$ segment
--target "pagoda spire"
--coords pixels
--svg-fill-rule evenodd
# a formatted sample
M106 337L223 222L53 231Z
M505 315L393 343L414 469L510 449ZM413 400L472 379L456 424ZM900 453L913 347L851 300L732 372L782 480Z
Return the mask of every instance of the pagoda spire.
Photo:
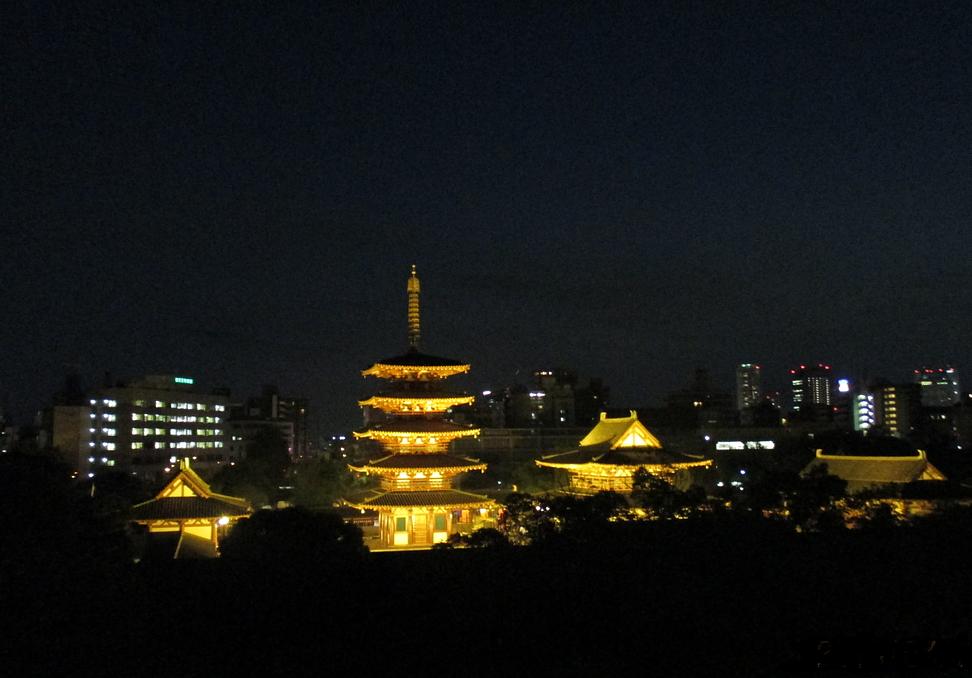
M417 351L420 339L420 307L419 303L420 283L416 273L416 265L411 265L411 274L408 280L407 285L408 304L407 309L408 331L408 339L410 348Z

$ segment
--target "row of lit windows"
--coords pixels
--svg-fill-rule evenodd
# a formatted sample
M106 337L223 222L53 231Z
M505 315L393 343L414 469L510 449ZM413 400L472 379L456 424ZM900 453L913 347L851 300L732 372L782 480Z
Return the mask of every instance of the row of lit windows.
M132 413L132 421L153 421L183 423L221 423L221 417L185 415L173 415L151 414Z
M206 411L211 407L203 403L176 402L168 403L156 400L153 405L156 409L169 407L172 409L189 410ZM148 407L148 401L144 400L135 400L133 404L137 407ZM219 412L225 411L225 405L219 404L215 404L211 406L214 411Z
M131 429L132 435L148 436L153 435L159 436L168 434L174 436L186 436L190 435L207 436L222 436L223 429L178 429L174 428L170 429L161 428L139 427L135 427ZM114 429L101 429L104 431L112 431L106 435L114 435ZM94 433L94 428L90 430Z
M171 446L164 442L154 442L154 449L165 449L169 446L173 449L222 448L224 444L220 441L209 441L205 442L197 441L181 441L173 442ZM144 442L133 442L131 446L132 450L138 450L145 449Z
M109 408L117 406L117 401L113 399L106 398L101 400L102 405ZM89 401L91 405L98 405L98 400L92 399Z
M102 413L101 416L102 419L108 422L114 422L117 418L115 414L107 413ZM89 416L93 419L98 415L92 412Z

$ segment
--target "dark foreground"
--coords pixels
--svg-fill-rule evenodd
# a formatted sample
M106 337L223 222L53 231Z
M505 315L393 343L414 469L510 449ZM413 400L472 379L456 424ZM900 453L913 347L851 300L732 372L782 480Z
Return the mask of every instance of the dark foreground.
M708 522L687 525L677 521L666 525L621 525L588 540L539 547L376 554L355 561L254 563L221 561L146 563L118 569L49 573L38 579L24 572L4 582L3 614L9 627L3 642L3 664L34 674L220 674L413 675L424 666L423 674L606 674L622 671L654 676L969 675L972 586L968 532L944 526L800 536L769 525Z

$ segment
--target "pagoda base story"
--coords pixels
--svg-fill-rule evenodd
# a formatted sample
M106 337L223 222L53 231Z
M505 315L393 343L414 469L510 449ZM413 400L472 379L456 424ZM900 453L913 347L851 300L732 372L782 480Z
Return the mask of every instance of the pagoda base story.
M377 548L431 548L434 544L447 542L451 535L459 533L470 533L482 527L495 526L495 521L487 509L472 509L446 510L422 507L410 507L379 511L378 521Z

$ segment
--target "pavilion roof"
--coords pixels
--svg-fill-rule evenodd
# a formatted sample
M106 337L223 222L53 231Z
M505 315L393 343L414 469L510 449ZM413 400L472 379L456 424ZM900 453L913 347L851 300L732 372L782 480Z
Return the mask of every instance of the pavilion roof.
M403 491L393 491L389 492L373 491L346 498L345 503L357 508L377 510L395 508L421 507L454 509L463 508L484 508L494 504L493 500L485 496L453 489L441 490Z

